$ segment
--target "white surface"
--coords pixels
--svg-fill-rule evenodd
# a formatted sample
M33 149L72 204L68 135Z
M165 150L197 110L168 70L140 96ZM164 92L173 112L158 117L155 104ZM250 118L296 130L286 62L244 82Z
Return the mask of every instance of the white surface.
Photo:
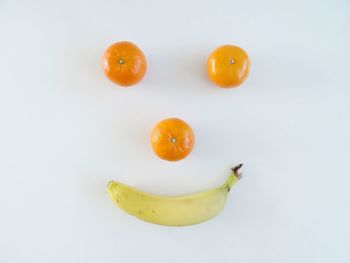
M350 1L342 1L129 1L2 1L0 5L0 118L0 262L202 262L278 263L297 262L350 262L350 193L349 189L350 121ZM200 225L183 228L170 228L144 223L123 213L109 199L105 191L107 180L114 179L160 194L181 194L210 188L222 183L232 165L244 162L244 179L232 190L226 209L216 219ZM148 72L142 83L129 89L118 88L104 77L100 65L101 54L109 44L120 40L131 40L144 50L148 61ZM154 124L165 117L181 117L194 127L197 141L193 153L183 161L170 164L155 157L149 145L149 133ZM223 90L212 85L206 77L205 64L208 55L215 47L227 43L236 44L246 49L252 60L251 74L242 87L232 90Z

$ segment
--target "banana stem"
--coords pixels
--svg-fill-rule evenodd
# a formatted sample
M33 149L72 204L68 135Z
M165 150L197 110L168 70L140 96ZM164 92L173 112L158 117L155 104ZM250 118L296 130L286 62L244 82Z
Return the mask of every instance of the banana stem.
M239 164L234 167L230 169L232 170L234 175L239 179L243 178L242 177L242 175L239 171L239 170L243 165L244 164Z
M227 189L227 191L230 191L233 185L240 179L241 179L242 175L239 171L239 170L243 165L244 164L240 164L236 166L232 168L231 167L232 172L233 172L224 184L223 187Z

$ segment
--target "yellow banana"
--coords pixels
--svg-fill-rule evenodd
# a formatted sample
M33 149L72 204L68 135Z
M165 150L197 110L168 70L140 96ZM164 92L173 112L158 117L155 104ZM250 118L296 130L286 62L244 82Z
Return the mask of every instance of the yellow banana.
M183 226L197 224L208 220L216 216L224 208L228 193L232 187L241 177L238 171L242 164L232 168L232 173L222 186L210 190L188 195L178 196L163 196L146 193L138 190L134 188L118 182L112 181L108 182L107 190L111 199L124 211L131 215L148 222L161 225L174 226Z

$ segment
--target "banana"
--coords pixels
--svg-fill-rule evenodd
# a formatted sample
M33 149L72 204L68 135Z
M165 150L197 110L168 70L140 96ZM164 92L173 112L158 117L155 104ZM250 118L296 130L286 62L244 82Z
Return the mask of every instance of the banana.
M228 193L234 184L241 178L241 174L237 171L243 166L240 164L233 168L231 174L222 186L210 190L183 196L163 196L146 193L137 189L121 183L113 181L108 182L107 190L110 197L115 203L118 206L127 213L144 221L156 224L170 226L184 226L202 223L216 216L224 208Z

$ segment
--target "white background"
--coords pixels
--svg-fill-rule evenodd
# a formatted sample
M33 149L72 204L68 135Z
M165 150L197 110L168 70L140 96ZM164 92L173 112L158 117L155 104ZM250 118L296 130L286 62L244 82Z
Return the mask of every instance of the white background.
M346 0L232 1L20 1L1 0L0 6L0 263L23 262L229 262L252 263L325 262L350 263L350 163L350 2ZM225 210L212 221L191 227L173 228L148 224L129 216L117 208L107 196L105 188L108 181L114 179L157 194L185 194L217 186L225 180L231 166L244 162L244 177L231 192ZM109 44L121 40L133 41L144 51L148 62L148 72L140 84L128 89L118 88L103 75L100 62L104 50ZM247 81L237 89L221 90L208 81L205 69L206 58L214 48L227 43L239 45L247 51L252 61L251 73ZM191 124L196 134L196 145L191 155L183 161L171 163L160 160L152 152L149 143L149 133L157 122L168 117L179 117Z

